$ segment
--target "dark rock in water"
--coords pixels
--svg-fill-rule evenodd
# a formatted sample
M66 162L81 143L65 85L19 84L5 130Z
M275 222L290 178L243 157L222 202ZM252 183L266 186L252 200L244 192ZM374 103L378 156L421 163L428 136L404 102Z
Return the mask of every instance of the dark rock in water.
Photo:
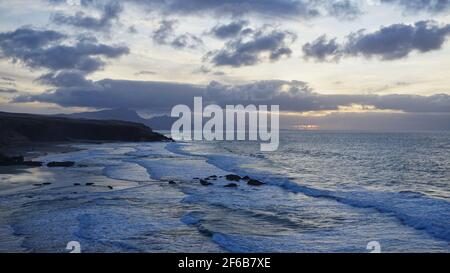
M80 186L80 183L75 183L72 185L76 186Z
M87 186L92 186L95 184L91 182L89 182L84 184Z
M109 189L113 190L114 189L113 186L108 186Z
M75 164L75 162L69 161L66 161L62 162L51 162L46 165L49 167L73 167Z
M213 184L203 179L200 179L200 181L201 185L206 186L208 186L213 185Z
M42 184L41 184L35 183L37 184L33 184L33 186L42 186Z
M210 178L217 178L217 175L212 175L210 176L208 177Z
M197 177L192 178L195 180L199 180L199 178Z
M226 174L225 178L230 181L240 181L241 179L241 177L237 175L231 174L227 175Z
M226 188L235 188L239 186L235 183L231 183L224 186Z
M249 176L245 176L241 179L247 181L251 179Z
M249 179L251 180L248 180L247 184L253 186L260 186L266 184L258 180L254 179Z
M176 184L176 182L172 180L168 182L170 183L168 184Z
M43 185L51 185L53 183L47 182L43 183L41 184Z

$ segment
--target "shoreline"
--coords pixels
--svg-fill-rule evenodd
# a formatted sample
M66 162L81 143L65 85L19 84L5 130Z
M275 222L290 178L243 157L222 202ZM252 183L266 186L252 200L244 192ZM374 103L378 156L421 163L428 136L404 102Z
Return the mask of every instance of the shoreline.
M0 147L0 154L7 156L23 156L27 159L34 159L40 156L46 155L50 153L61 153L74 152L82 149L73 147L71 146L74 145L82 144L82 142L36 142L34 143L27 143L11 146Z
M76 147L72 146L81 143L52 143L44 142L42 143L33 143L7 147L0 148L0 156L11 157L23 156L25 161L33 161L37 158L51 154L61 154L79 151L83 149ZM38 168L35 166L27 166L18 164L16 165L10 165L0 166L0 174L18 174L22 173L26 170L32 168Z

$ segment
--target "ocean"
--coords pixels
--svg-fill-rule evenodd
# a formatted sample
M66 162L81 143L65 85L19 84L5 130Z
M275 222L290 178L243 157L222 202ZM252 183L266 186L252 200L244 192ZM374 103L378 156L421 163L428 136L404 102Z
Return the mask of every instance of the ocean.
M82 150L70 153L47 155L38 159L44 162L70 160L75 161L79 167L54 169L39 168L12 175L0 175L1 183L15 183L16 188L0 191L1 224L0 235L0 250L13 249L19 251L66 252L65 245L70 241L79 241L83 252L358 252L369 252L366 245L373 240L380 244L382 252L450 252L450 132L380 133L306 131L280 131L280 148L274 152L260 152L258 142L240 141L153 143L76 144ZM220 177L232 173L257 179L267 184L257 187L239 181L237 188L224 188L230 182ZM205 178L213 175L219 176L210 186L202 186L197 178ZM36 188L33 184L50 181L50 186ZM95 183L92 187L85 186L86 182Z

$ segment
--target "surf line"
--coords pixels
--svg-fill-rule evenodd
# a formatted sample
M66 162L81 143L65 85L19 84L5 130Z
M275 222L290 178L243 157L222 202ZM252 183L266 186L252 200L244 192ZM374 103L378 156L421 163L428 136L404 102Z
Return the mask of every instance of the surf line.
M261 105L257 106L252 104L246 106L240 105L226 105L224 109L218 105L212 104L204 107L202 97L194 97L194 107L193 112L188 105L179 104L173 107L170 116L179 118L173 124L171 130L171 135L174 140L182 140L189 141L194 140L221 141L225 140L230 141L238 140L239 141L260 141L260 150L266 152L276 151L279 146L279 105L271 105L270 108L266 105ZM205 122L204 118L208 119Z

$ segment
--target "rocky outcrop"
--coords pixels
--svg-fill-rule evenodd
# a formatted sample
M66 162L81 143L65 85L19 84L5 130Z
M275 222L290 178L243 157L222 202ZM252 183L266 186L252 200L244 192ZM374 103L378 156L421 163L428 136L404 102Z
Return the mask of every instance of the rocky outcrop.
M240 181L241 179L241 177L237 175L233 174L228 174L230 175L226 175L225 178L230 181Z
M69 161L66 161L62 162L50 162L46 165L49 167L73 167L75 164L75 162Z
M208 180L200 179L200 184L203 186L208 186L213 185L213 184L207 181Z
M209 180L218 180L219 178L223 178L227 181L233 181L233 183L229 183L223 186L225 188L235 188L239 187L240 184L235 182L238 182L245 181L248 186L261 186L267 184L256 179L252 178L248 176L241 177L241 176L234 174L227 174L229 175L222 176L212 175L205 178L199 178L197 177L193 179L199 181L201 185L206 186L210 186L214 184L209 182Z
M266 184L258 180L254 179L249 179L247 183L248 185L255 186L260 186Z

